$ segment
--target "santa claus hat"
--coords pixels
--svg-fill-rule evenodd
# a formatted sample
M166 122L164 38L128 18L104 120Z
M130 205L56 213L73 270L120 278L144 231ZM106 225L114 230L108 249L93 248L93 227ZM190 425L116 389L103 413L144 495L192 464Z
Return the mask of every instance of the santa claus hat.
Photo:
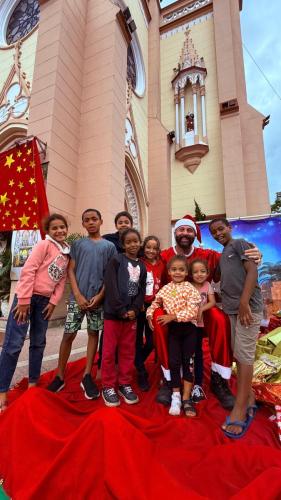
M186 226L191 227L194 231L198 241L201 245L202 241L201 232L199 225L196 222L196 221L193 217L189 215L185 215L182 219L180 219L175 223L174 230L178 229L179 227Z

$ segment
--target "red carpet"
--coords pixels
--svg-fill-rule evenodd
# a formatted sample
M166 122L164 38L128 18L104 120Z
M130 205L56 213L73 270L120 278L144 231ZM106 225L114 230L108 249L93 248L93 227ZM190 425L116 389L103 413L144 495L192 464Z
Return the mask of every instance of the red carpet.
M102 400L86 401L79 386L84 363L83 359L69 365L67 373L67 387L59 394L52 394L41 388L24 391L26 380L10 394L12 403L0 419L0 478L4 478L4 490L15 500L62 500L114 499L121 500L146 500L178 498L227 500L225 499L281 499L281 452L275 423L268 420L270 413L267 408L261 408L247 434L240 440L232 441L225 437L219 428L227 414L211 395L207 401L198 405L199 418L195 420L168 416L168 410L154 402L159 371L156 365L149 363L150 378L155 381L150 392L141 394L141 403L130 407L123 402L119 408L106 408ZM40 385L44 388L52 377L52 372L42 376Z

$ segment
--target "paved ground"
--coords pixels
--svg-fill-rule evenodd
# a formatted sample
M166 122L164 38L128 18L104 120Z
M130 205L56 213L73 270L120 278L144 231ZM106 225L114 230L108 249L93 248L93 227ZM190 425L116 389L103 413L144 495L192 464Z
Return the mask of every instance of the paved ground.
M47 334L47 343L44 354L42 369L41 373L54 369L57 365L59 347L63 332L63 327L49 328ZM12 386L28 375L28 359L29 339L27 338L24 344L19 360L15 374L12 382ZM73 343L73 348L71 353L70 362L85 356L87 340L87 330L80 330L77 335ZM1 353L1 346L0 351Z

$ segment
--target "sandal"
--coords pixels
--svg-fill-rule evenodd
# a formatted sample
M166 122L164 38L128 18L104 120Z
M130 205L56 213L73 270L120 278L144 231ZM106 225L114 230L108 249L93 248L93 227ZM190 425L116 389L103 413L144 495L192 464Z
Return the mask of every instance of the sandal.
M238 439L245 435L248 429L251 422L251 416L250 418L248 414L245 420L246 421L232 421L230 420L230 416L227 416L225 421L224 426L229 426L233 425L236 426L241 427L241 432L239 433L234 433L226 429L222 428L223 433L228 437L234 439Z
M197 416L197 413L194 405L192 400L190 399L186 400L183 400L182 403L183 409L186 416L189 417L193 418Z
M258 407L256 403L253 404L248 406L247 410L247 414L250 419L253 420L255 416L258 409Z

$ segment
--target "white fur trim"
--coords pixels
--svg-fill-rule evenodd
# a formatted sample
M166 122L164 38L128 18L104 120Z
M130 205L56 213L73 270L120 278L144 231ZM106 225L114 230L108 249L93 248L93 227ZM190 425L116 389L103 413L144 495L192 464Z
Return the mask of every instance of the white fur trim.
M187 226L193 229L195 233L196 236L197 234L197 229L195 224L192 220L188 219L181 219L176 222L174 227L174 231L180 227L185 226Z
M211 366L212 371L219 373L219 376L220 374L222 378L229 380L231 377L231 367L226 367L213 362L212 361Z
M161 366L165 380L170 381L171 381L171 376L170 371L169 369L165 369L161 364Z

